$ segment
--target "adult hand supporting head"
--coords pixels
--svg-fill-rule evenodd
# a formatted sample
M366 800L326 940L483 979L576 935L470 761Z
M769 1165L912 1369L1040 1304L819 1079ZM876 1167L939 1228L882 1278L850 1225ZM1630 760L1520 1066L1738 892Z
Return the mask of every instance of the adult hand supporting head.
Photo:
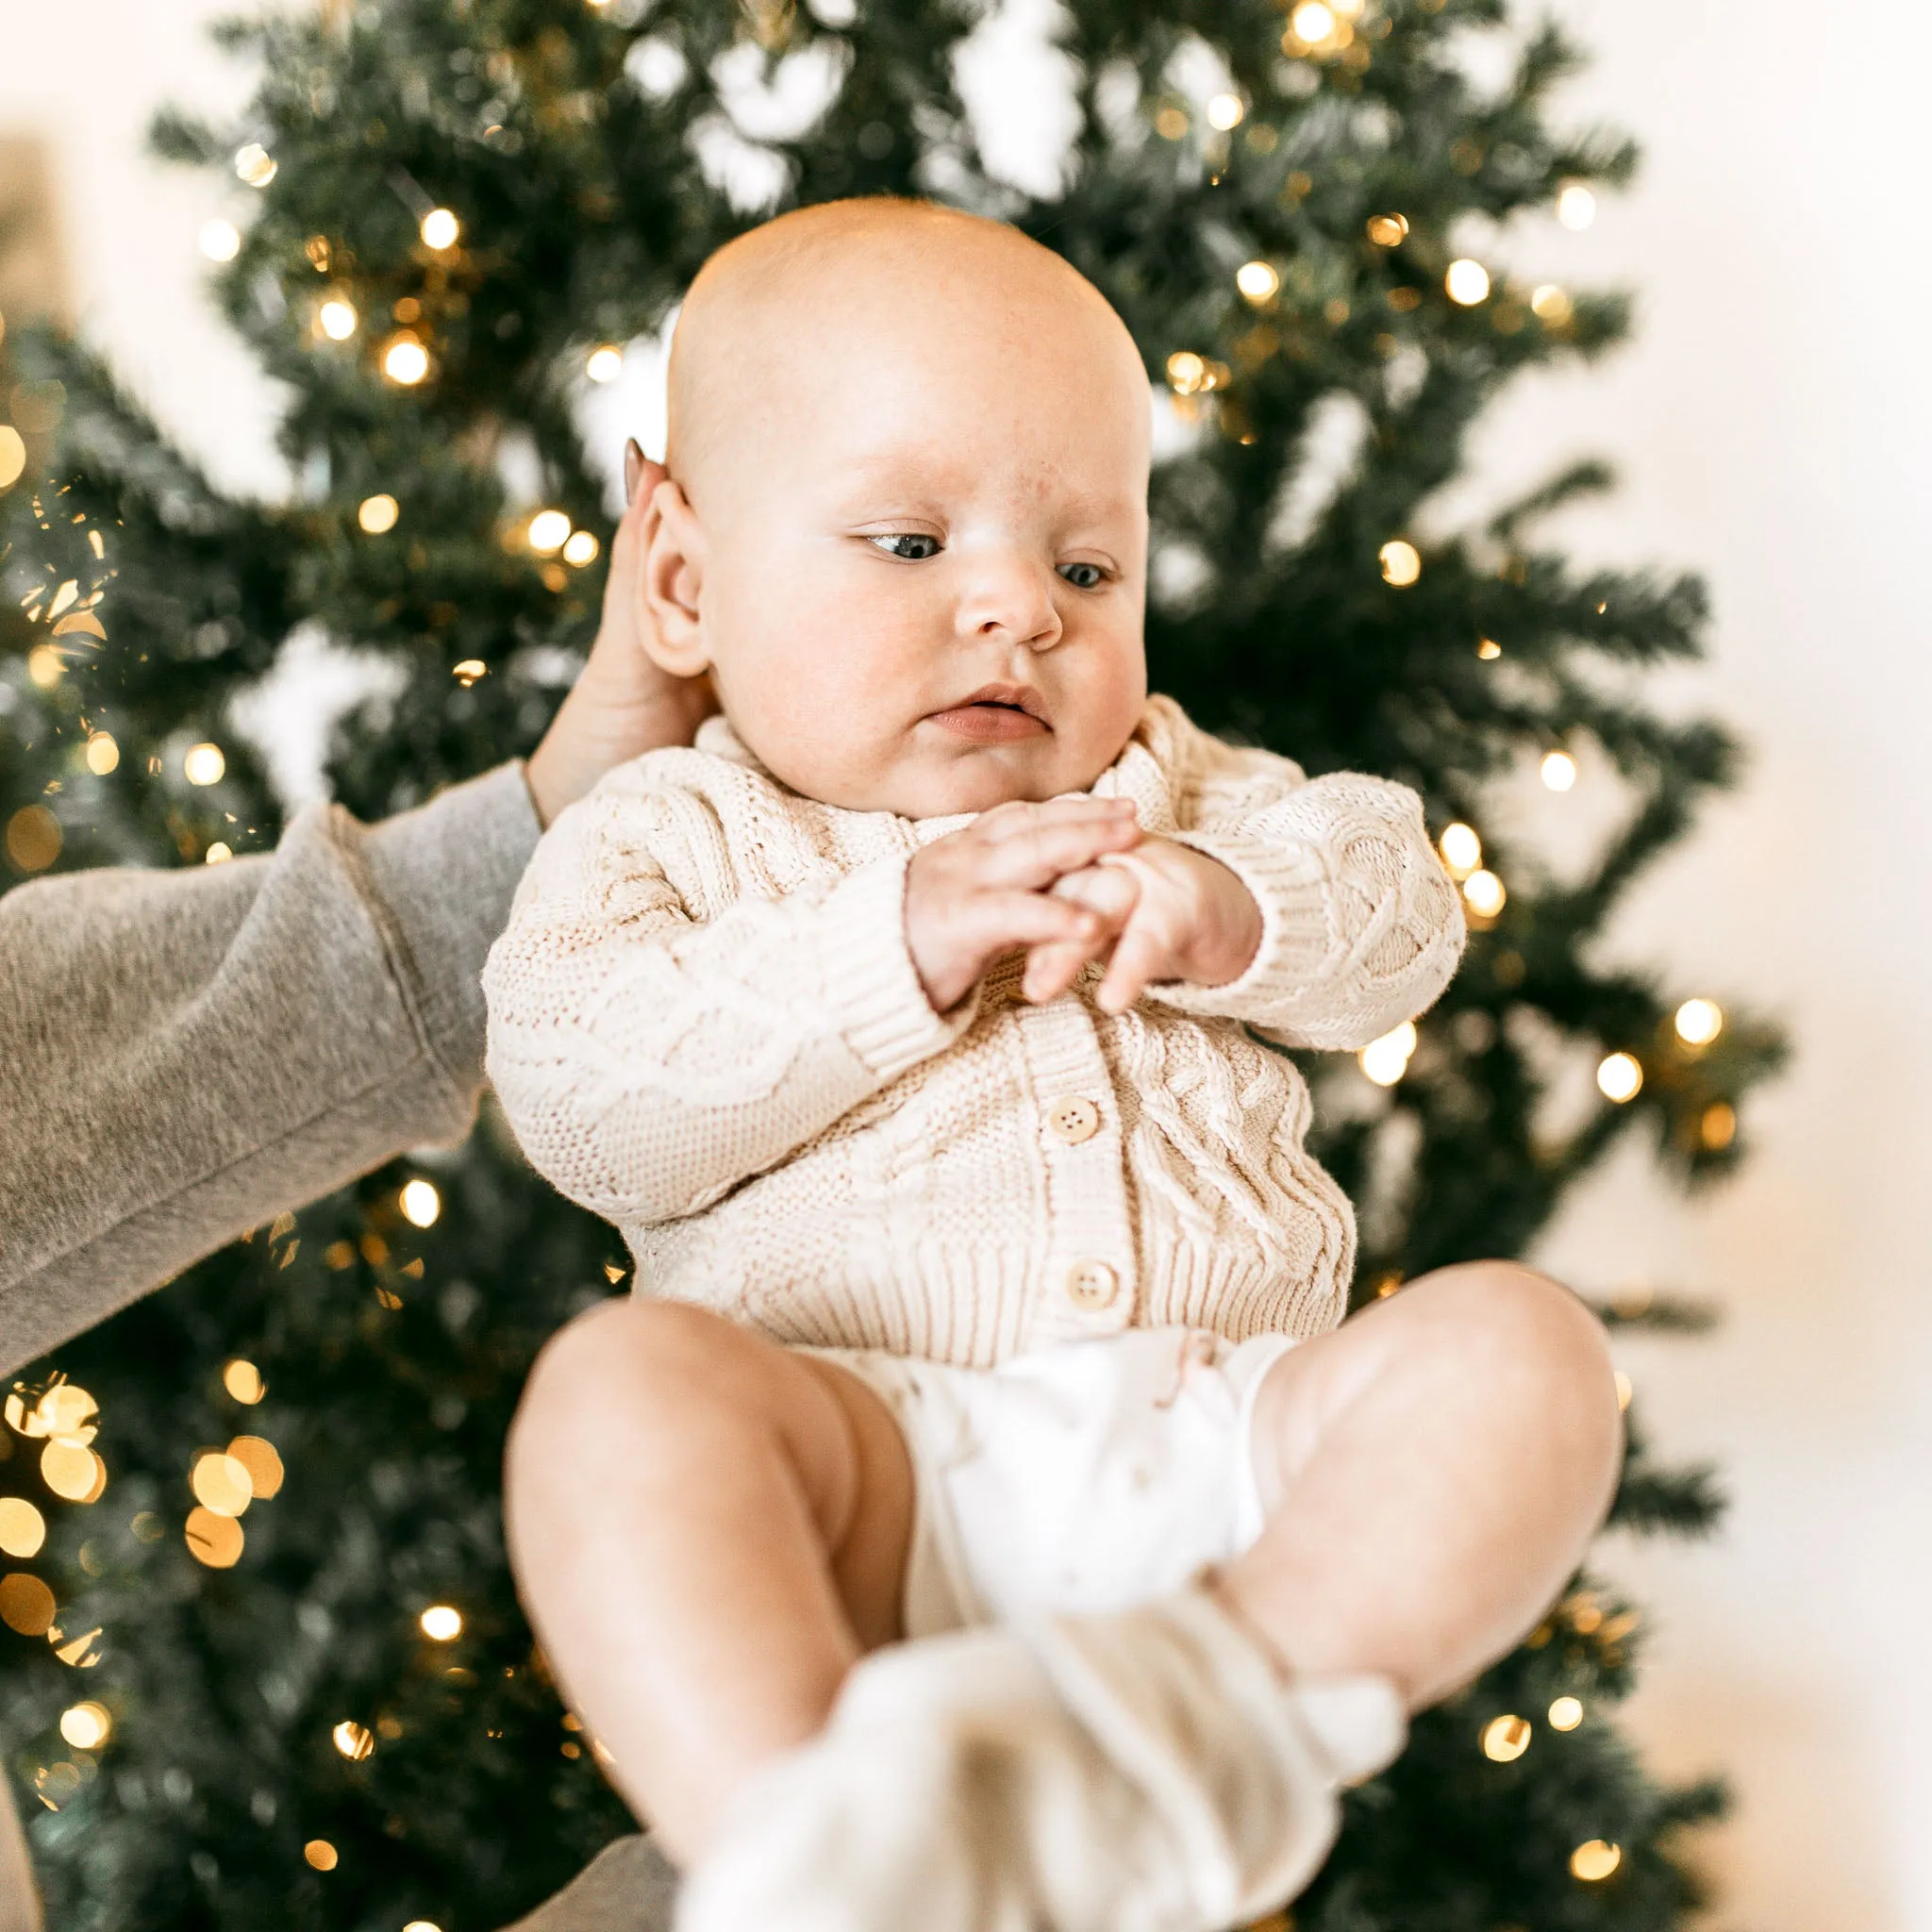
M600 625L586 665L525 767L527 784L540 819L546 827L565 807L588 792L607 771L649 750L690 743L697 726L716 707L708 677L678 678L660 670L643 647L644 632L653 621L641 591L644 534L657 487L667 477L663 466L648 461L634 441L625 451L626 508L613 539Z

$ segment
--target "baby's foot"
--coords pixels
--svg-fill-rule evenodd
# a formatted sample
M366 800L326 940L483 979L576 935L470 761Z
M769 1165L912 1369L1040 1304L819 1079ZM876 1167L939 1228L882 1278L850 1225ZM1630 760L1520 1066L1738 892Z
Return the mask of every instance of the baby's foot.
M1401 1747L1404 1719L1394 1690L1380 1678L1336 1679L1285 1689L1251 1640L1201 1591L1117 1616L1054 1619L1026 1628L980 1630L882 1651L856 1669L823 1736L768 1768L741 1795L681 1899L677 1932L1218 1932L1296 1896L1322 1866L1337 1827L1336 1786L1379 1770Z

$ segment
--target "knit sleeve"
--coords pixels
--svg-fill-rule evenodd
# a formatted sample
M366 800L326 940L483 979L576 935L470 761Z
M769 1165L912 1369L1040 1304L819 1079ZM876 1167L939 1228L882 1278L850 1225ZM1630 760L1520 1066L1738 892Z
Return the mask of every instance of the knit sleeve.
M974 1016L971 1003L941 1017L932 1011L905 944L903 855L769 896L745 896L715 908L699 878L720 871L720 832L701 800L618 779L563 813L541 843L483 976L489 1013L488 1073L526 1156L563 1193L611 1221L652 1224L692 1214L779 1161L886 1085L957 1039Z
M1171 984L1150 989L1149 997L1191 1013L1235 1017L1285 1046L1356 1050L1428 1008L1454 974L1466 936L1459 900L1426 835L1419 798L1405 786L1363 774L1338 772L1309 781L1293 762L1266 751L1232 747L1188 725L1176 840L1227 865L1246 885L1263 913L1263 935L1255 958L1240 978L1217 989Z

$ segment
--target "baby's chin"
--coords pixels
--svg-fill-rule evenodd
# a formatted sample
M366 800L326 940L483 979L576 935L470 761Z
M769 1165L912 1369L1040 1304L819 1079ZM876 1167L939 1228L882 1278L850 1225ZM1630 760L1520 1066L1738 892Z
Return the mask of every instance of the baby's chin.
M766 758L767 767L792 790L824 804L854 811L887 812L912 821L978 814L1010 802L1039 802L1089 789L1108 767L1105 759L1091 771L1076 768L1048 739L1021 745L947 746L941 753L922 745L882 769L863 774L813 769L805 760L787 772L788 759Z

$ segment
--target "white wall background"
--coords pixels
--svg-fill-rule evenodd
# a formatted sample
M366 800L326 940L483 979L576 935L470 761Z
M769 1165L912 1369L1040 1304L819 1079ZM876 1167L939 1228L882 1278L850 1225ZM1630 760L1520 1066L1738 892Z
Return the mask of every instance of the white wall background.
M1907 0L1834 12L1796 0L1563 0L1597 63L1565 96L1572 111L1633 128L1648 155L1640 188L1579 238L1550 227L1511 250L1521 267L1641 290L1640 341L1606 371L1543 380L1509 398L1484 432L1481 475L1497 491L1582 449L1608 452L1625 477L1614 504L1572 515L1563 535L1586 554L1699 567L1716 596L1716 661L1673 692L1729 718L1757 748L1752 779L1633 899L1618 933L1625 956L1671 962L1688 985L1774 1009L1795 1028L1796 1069L1745 1116L1758 1154L1740 1183L1690 1206L1655 1186L1633 1158L1579 1199L1545 1245L1549 1264L1591 1286L1647 1278L1711 1292L1727 1313L1716 1341L1630 1344L1624 1356L1664 1443L1723 1461L1737 1507L1719 1544L1607 1552L1609 1565L1653 1609L1654 1647L1633 1721L1660 1769L1731 1774L1739 1812L1700 1855L1722 1889L1718 1923L1767 1932L1932 1932L1931 1651L1919 1625L1932 1591L1932 1280L1922 1211L1932 1199L1932 1036L1924 718L1932 707L1932 641L1922 591L1932 503L1932 364L1919 340L1932 308L1932 256L1923 244L1922 77L1932 63L1932 18ZM54 145L74 288L86 326L166 423L228 483L275 488L267 388L203 304L196 230L248 192L158 172L140 151L147 112L162 97L220 105L243 88L199 37L215 0L0 0L0 128L42 131ZM1590 782L1543 812L1591 811Z

